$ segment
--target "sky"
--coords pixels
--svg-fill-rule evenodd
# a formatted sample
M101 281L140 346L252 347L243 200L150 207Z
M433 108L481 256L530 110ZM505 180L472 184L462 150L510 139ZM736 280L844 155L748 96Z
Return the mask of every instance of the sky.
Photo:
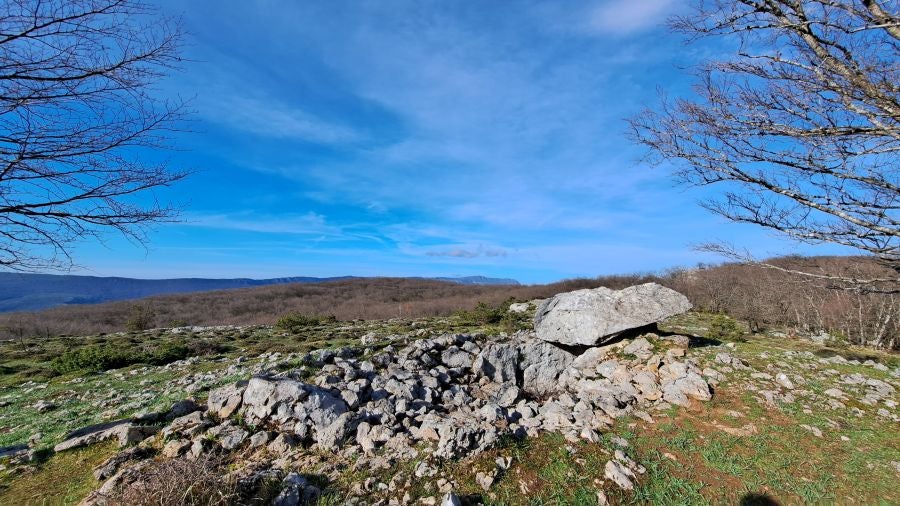
M194 171L191 177L154 195L183 207L180 223L157 225L144 246L110 235L102 243L83 243L75 249L76 273L151 278L177 277L390 276L492 276L537 283L581 276L650 271L722 260L694 250L696 243L729 241L762 257L790 253L838 253L834 248L801 246L754 227L729 223L696 205L714 189L677 186L670 176L671 167L642 164L642 149L628 140L626 118L657 102L660 90L673 96L691 96L690 65L728 50L708 44L686 45L662 25L683 3L672 0L472 1L315 1L233 0L190 2L164 0L159 6L165 14L181 16L188 35L183 68L159 85L159 94L186 98L195 112L188 131L173 136L169 164Z

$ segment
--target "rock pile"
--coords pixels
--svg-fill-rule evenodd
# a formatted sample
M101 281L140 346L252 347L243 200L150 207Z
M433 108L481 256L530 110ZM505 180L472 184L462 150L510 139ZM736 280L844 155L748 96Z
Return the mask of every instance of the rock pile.
M684 356L688 338L647 333L637 338L614 341L613 337L690 308L682 295L650 283L617 292L602 289L577 291L545 301L535 317L537 331L497 337L466 334L451 334L416 340L405 346L347 348L312 352L303 358L304 368L260 375L211 391L205 406L181 406L182 411L160 433L166 441L161 453L167 457L189 456L195 458L217 447L223 451L266 449L273 455L286 455L310 446L356 459L357 466L371 469L386 468L398 461L422 456L423 448L435 458L452 459L485 450L505 434L517 437L534 436L543 431L559 432L572 442L581 438L596 442L599 433L611 426L614 418L630 413L648 419L647 408L665 403L680 404L711 399L711 392L696 363ZM608 470L616 483L628 481L636 467L619 458ZM296 478L289 484L294 498L304 493Z

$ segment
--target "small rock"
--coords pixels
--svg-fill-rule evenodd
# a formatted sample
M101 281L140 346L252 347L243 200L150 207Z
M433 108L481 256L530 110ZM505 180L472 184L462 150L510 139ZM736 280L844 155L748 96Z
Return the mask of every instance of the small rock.
M612 481L621 488L625 490L632 490L634 486L632 480L635 476L633 472L617 460L609 460L605 466L604 471L604 476Z
M274 438L274 433L267 431L262 431L254 434L250 437L249 448L256 448L265 445Z
M802 424L799 426L810 432L815 436L820 438L824 436L821 430L816 427L804 424Z
M780 385L789 390L794 389L794 385L787 375L783 373L778 373L775 377L775 381Z
M51 402L41 399L32 406L35 409L40 413L45 413L57 409L57 405Z
M476 481L483 490L487 492L491 487L495 478L492 474L481 472L476 473Z

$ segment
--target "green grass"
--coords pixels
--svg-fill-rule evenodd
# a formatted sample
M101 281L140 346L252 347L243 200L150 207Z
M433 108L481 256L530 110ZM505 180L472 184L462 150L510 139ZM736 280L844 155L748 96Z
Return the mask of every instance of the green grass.
M46 461L35 466L33 470L26 470L17 475L0 474L0 504L17 505L76 505L93 489L98 485L93 476L93 468L103 462L117 450L112 442L69 451L58 454Z
M467 459L436 464L459 484L456 492L497 505L517 504L552 505L596 504L596 492L601 487L615 504L734 504L762 493L782 503L829 503L851 495L864 503L897 503L896 474L889 462L900 461L900 445L893 422L876 416L874 409L851 399L862 391L840 385L850 396L845 409L831 410L801 396L793 403L768 406L758 400L758 393L746 387L752 371L735 371L717 388L714 400L689 410L676 407L651 412L657 423L650 424L625 416L597 443L568 443L559 434L546 434L534 439L502 438L494 449ZM34 432L44 432L41 448L51 446L74 428L140 412L166 410L172 402L193 396L202 401L207 389L248 376L260 353L282 352L279 369L310 368L299 358L288 359L287 353L301 354L315 349L358 346L360 336L373 332L378 336L363 357L380 352L395 334L413 340L441 333L469 332L496 335L510 330L509 321L479 322L480 315L461 314L450 318L372 322L319 322L291 332L265 327L173 334L163 331L68 338L39 339L0 343L0 399L11 403L0 409L0 446L25 442ZM841 375L862 372L871 378L888 379L888 373L855 364L818 364L818 357L789 356L784 353L818 349L810 343L753 335L732 348L704 347L689 351L703 365L719 368L714 354L725 351L744 360L758 370L775 373L767 367L782 361L791 377L802 376L797 388L819 394L839 382L840 376L826 376L824 369L836 369ZM100 446L53 457L30 474L0 475L0 503L27 504L40 479L60 475L49 492L53 505L75 502L92 487L91 462L114 450ZM135 364L108 372L91 372L82 367L59 375L49 366L55 358L83 349L117 347L144 350L164 349L180 343L199 359L191 364L165 368ZM629 441L628 454L647 469L632 492L617 491L603 476L603 469L616 447L611 438L615 435ZM440 496L432 479L414 478L415 460L375 474L379 481L411 481L411 497ZM326 484L322 504L340 504L354 484L368 477L347 463L345 474ZM246 356L245 370L201 384L199 390L189 392L178 380L231 366L237 356ZM689 314L666 323L665 329L702 335L714 315ZM512 464L486 493L475 481L476 471L492 469L497 456L512 458ZM850 348L838 351L847 356L864 356L885 364L899 363L895 356ZM759 431L741 436L726 434L720 426L739 428L752 423ZM42 398L60 405L54 412L38 413L31 406ZM826 437L817 438L798 425L807 424L822 429ZM850 411L853 406L866 412L861 419ZM803 413L803 405L811 405L813 413ZM829 427L829 418L840 428Z
M673 472L674 464L656 450L643 456L642 460L647 470L646 475L634 492L629 502L633 504L678 505L698 505L709 504L709 500L701 494L704 484L680 477Z

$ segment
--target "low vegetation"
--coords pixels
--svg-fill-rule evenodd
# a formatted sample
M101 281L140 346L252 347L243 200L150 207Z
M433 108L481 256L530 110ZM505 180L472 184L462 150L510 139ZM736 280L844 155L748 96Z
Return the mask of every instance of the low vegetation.
M448 316L459 310L473 311L473 319L498 318L489 311L512 299L524 301L548 297L559 292L602 286L617 289L639 283L654 281L685 294L697 308L712 313L726 314L741 321L747 330L759 331L777 327L789 334L827 333L850 343L890 349L900 349L900 294L863 293L830 289L824 283L752 265L727 264L674 270L659 274L606 276L590 279L574 279L546 285L514 286L474 286L419 279L376 278L356 279L317 284L300 284L152 297L136 306L132 301L79 306L66 306L34 313L0 313L0 338L14 339L66 335L82 335L175 326L270 325L285 315L334 315L338 320L408 318ZM862 277L888 277L897 275L870 257L788 257L771 261L778 266L810 272ZM476 306L480 301L487 305L479 310Z
M333 315L321 315L297 313L293 313L280 317L274 327L294 333L298 333L311 327L319 326L336 322L337 318Z
M742 340L727 344L719 338L724 330L749 328L747 322L711 313L691 312L666 321L662 330L691 335L697 360L720 369L715 357L723 351L747 364L750 369L731 372L716 388L712 402L653 412L653 423L637 418L621 418L599 443L569 442L554 433L524 440L506 439L478 456L442 462L440 472L452 476L461 495L490 504L521 504L526 496L532 504L594 504L599 490L614 504L717 504L768 499L784 503L854 502L864 504L898 502L895 484L900 447L890 415L859 401L863 386L846 386L841 379L856 375L897 384L891 375L900 370L900 356L845 344L838 347L742 330ZM264 363L280 364L289 353L357 345L364 336L370 336L376 348L385 336L402 335L414 339L447 332L500 333L507 327L503 318L484 325L473 321L495 311L483 304L479 310L446 318L322 322L296 333L273 327L217 328L176 331L145 331L76 338L27 339L0 344L0 446L21 444L40 432L37 448L50 449L68 430L141 412L164 410L175 401L192 396L202 401L209 389L246 377L252 367ZM116 451L109 445L99 445L0 470L0 504L75 504L98 484L91 469ZM196 481L197 503L235 502L230 487L215 470L234 463L172 461L153 469L160 482L122 491L122 501L131 505L178 501L184 479ZM148 352L186 346L190 358L162 367L143 362L103 371L103 367L80 367L58 376L44 365L65 356L90 355L86 350L126 349L130 344ZM647 468L632 492L619 490L604 478L603 465L617 448ZM799 387L817 396L837 385L848 398L833 406L799 397L791 402L763 395L776 388L771 377L784 370ZM414 478L415 461L372 476L374 483L411 483L411 498L437 495L433 481ZM323 504L338 503L359 479L348 462L340 478L322 481ZM491 469L498 457L511 462L487 492L479 485L476 474ZM43 399L57 407L43 412L34 407ZM325 473L313 465L307 472L317 475Z

